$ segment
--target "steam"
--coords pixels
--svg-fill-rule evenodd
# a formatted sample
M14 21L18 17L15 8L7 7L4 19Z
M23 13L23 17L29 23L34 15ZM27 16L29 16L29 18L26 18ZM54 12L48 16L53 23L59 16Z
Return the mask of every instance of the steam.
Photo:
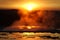
M53 21L54 15L54 13L50 11L44 10L33 10L35 11L28 12L27 11L25 15L24 10L21 14L19 11L18 15L22 14L21 17L22 18L18 21L15 21L11 26L10 28L19 30L20 29L24 29L22 30L27 29L28 25L29 26L34 30L35 28L35 30L42 29L52 29L54 25L54 19Z

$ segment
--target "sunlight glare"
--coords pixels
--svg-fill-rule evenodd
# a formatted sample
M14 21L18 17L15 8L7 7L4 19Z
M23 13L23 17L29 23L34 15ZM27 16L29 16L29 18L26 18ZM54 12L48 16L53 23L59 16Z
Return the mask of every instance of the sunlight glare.
M27 26L27 29L32 29L31 26Z
M23 8L29 11L33 10L38 7L38 5L34 3L27 3L23 5L22 4L22 8Z

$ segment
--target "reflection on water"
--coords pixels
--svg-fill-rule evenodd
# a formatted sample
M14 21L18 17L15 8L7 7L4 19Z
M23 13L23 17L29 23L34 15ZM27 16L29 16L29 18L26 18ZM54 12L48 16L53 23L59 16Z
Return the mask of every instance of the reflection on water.
M45 32L43 33L39 32L33 33L35 32L22 32L24 33L18 32L11 32L13 33L5 32L0 32L0 40L60 40L60 33L50 33Z

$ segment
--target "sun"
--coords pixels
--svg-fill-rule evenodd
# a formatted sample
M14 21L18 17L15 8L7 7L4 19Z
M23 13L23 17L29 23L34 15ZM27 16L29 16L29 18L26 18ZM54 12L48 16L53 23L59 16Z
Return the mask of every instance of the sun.
M34 3L25 3L27 4L23 4L21 7L29 11L33 10L38 7L38 5Z
M35 4L26 4L26 9L30 11L34 9L36 6Z
M27 8L25 9L29 10L32 10L34 6L31 4L30 4L26 6Z

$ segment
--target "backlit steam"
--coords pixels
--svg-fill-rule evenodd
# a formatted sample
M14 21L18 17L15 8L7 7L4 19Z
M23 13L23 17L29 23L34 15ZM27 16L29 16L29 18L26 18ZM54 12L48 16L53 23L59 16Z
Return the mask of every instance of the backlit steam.
M54 15L53 11L40 10L35 10L33 11L29 11L31 12L25 11L27 12L21 11L19 11L18 14L19 15L21 16L20 20L13 23L10 28L5 28L9 30L9 29L12 30L28 30L33 31L38 30L42 30L46 29L44 30L53 28L54 24L53 18L54 20ZM25 13L26 13L26 14L25 15Z
M18 29L34 29L32 30L36 29L34 30L43 29L47 29L48 28L49 29L50 27L51 29L54 24L54 21L51 19L55 17L51 16L55 14L54 13L48 12L48 13L42 10L33 10L35 11L27 12L27 14L22 13L21 19L18 27L20 28Z

